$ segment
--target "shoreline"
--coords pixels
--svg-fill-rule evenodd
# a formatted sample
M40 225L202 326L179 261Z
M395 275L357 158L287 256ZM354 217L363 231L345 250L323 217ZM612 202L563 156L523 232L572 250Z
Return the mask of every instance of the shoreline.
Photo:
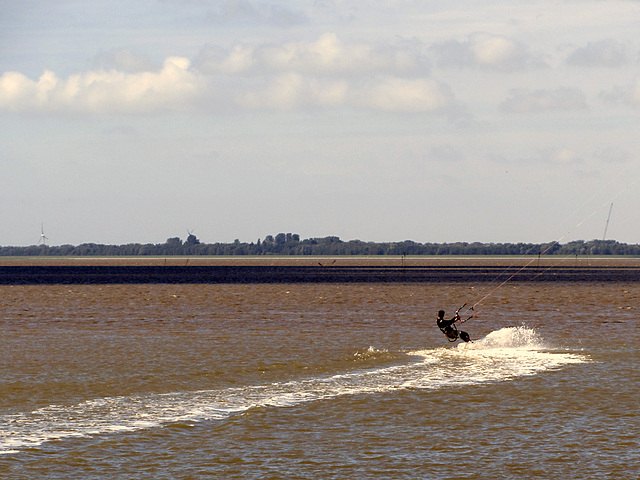
M551 256L382 256L264 256L117 256L112 257L96 256L67 257L67 256L0 257L0 267L53 266L235 266L267 266L376 267L501 267L505 268L524 267L617 267L640 268L640 257L630 256L575 256L569 257Z
M640 282L640 266L627 263L592 265L557 265L530 262L520 265L512 263L508 265L495 261L491 264L465 263L457 259L455 264L419 265L413 265L406 258L403 266L397 263L382 265L378 262L367 265L360 264L344 265L330 261L325 265L316 258L314 264L252 264L232 262L203 265L199 264L178 265L174 264L130 264L109 262L109 264L61 264L35 265L15 263L11 265L0 265L0 285L104 284L246 284L269 283L417 283L513 281L518 282Z

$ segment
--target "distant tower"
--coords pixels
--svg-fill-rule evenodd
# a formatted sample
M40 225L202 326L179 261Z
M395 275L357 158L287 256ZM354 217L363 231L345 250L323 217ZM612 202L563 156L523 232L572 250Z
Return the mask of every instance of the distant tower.
M46 245L46 242L48 239L45 234L43 229L43 225L41 222L41 235L38 244Z

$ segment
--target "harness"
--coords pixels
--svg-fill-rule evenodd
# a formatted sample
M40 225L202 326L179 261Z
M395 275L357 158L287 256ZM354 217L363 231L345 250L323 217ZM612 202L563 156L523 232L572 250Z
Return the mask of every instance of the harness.
M466 303L455 311L455 317L448 321L444 320L444 311L439 311L439 316L442 312L442 317L438 316L437 324L442 333L445 335L450 343L456 342L459 338L465 342L471 342L469 335L463 331L458 331L456 324L459 320L461 324L475 316L475 311L472 315L465 319L460 317L459 313L466 305ZM442 327L440 322L441 320L449 324ZM470 310L474 310L472 306Z
M445 327L439 327L442 333L445 335L449 342L453 343L454 342L459 338L459 334L456 326L454 322L452 324ZM453 333L455 335L453 338L447 333L448 331Z

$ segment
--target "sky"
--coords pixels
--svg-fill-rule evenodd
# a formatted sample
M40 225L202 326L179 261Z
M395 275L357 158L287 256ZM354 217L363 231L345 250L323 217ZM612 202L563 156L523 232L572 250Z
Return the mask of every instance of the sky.
M640 35L640 1L533 1L381 0L373 3L351 0L55 0L0 0L0 245L34 245L45 233L49 245L158 243L193 232L202 242L253 242L278 233L297 233L303 238L338 236L343 240L508 243L607 239L640 244Z

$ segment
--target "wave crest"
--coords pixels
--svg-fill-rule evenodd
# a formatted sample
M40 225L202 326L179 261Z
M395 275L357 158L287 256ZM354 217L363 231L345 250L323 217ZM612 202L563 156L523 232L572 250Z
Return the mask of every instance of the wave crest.
M485 337L470 344L460 344L458 348L485 349L501 349L508 348L537 350L548 348L541 336L533 329L523 326L518 327L507 327L490 333Z

